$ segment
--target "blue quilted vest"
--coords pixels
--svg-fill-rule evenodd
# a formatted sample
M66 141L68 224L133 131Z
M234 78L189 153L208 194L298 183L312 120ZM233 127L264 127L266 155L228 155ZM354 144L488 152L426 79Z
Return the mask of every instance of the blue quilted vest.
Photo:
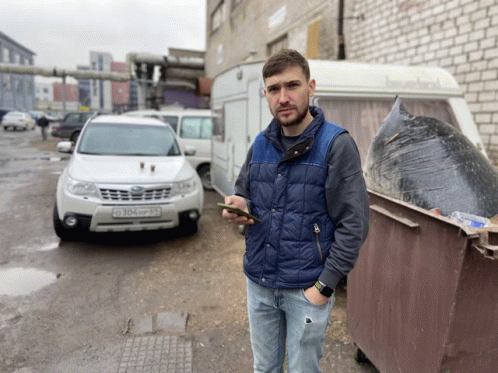
M334 224L328 214L325 187L328 174L327 155L331 144L337 135L346 130L324 120L322 110L311 107L314 119L293 147L285 155L279 138L280 126L273 121L268 128L257 136L253 145L252 159L249 167L249 183L252 213L261 219L262 223L250 226L246 234L246 252L244 258L244 271L248 278L263 286L281 289L304 288L313 285L320 275L334 239Z

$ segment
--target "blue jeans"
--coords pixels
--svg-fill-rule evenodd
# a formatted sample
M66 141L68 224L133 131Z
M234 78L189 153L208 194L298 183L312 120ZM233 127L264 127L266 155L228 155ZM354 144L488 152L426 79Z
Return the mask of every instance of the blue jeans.
M331 297L327 304L319 306L312 303L304 296L304 289L274 289L261 286L247 279L247 300L251 341L254 359L254 373L282 373L284 369L285 352L287 346L289 373L320 373L319 362L323 354L323 345L326 329L330 321L330 316L335 298Z

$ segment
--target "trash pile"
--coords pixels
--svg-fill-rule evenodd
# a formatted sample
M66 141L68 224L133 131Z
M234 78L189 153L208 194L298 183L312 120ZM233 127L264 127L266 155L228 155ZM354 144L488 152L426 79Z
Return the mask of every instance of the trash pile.
M399 97L373 140L368 153L365 168L365 179L368 187L373 190L429 210L435 210L466 225L479 227L492 225L491 221L498 213L498 171L467 137L450 125L433 118L411 115L404 107Z

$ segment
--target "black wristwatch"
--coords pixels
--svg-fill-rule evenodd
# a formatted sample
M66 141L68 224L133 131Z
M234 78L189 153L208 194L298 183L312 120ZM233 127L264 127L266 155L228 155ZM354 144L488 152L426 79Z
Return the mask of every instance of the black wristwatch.
M321 282L320 281L316 281L315 286L319 291L321 294L327 297L331 297L335 290L327 286Z

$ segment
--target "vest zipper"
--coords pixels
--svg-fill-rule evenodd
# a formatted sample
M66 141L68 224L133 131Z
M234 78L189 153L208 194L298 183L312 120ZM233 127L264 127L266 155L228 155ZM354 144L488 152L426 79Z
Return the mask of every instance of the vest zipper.
M319 238L320 229L317 223L314 223L314 228L315 238L316 242L320 257L320 261L323 262L323 254Z

